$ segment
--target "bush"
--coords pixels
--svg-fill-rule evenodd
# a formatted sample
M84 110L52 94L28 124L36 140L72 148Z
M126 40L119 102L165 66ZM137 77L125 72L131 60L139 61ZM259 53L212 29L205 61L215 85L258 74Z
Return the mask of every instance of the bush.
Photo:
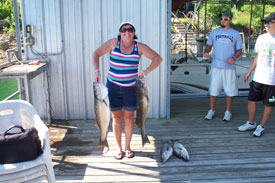
M263 5L253 5L252 14L252 23L251 28L252 26L252 31L259 31L261 26L261 21L260 21L263 16L262 14L263 10ZM237 16L241 19L244 18L245 15L245 20L246 21L242 22L248 26L249 26L250 22L250 16L251 6L249 5L243 5L241 9L240 16ZM266 16L270 13L275 11L275 9L270 6L272 5L266 5L265 8L265 16Z
M6 19L8 22L9 23L9 27L4 27L4 33L11 33L16 31L15 28L14 13L13 4L13 0L0 0L0 19ZM18 6L18 10L20 10L20 0L17 0ZM21 11L17 11L19 12L19 19L21 19L20 12Z
M13 5L12 0L0 0L0 19L5 19L10 16L13 12Z
M248 33L249 28L250 24L250 12L251 8L250 4L246 4L242 5L238 4L210 4L210 1L208 5L207 3L207 28L206 26L207 31L211 31L211 30L220 26L219 14L224 11L228 10L232 12L233 14L233 19L232 24L231 26L241 32ZM255 5L254 3L252 13L252 22L251 29L252 33L255 32L259 32L261 27L261 24L260 19L262 18L263 6L264 5ZM265 16L269 14L270 13L275 11L275 8L270 5L266 5L265 8ZM204 3L200 10L201 17L202 16L204 16L205 12ZM203 19L200 25L204 25ZM238 1L234 0L233 2L240 2L242 1ZM204 26L203 28L200 29L204 29Z

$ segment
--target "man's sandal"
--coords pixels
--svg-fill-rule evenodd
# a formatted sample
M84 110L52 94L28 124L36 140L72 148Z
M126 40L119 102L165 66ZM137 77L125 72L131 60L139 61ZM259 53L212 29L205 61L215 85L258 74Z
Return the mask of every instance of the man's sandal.
M123 159L124 155L125 157L125 152L121 152L117 153L114 157L116 160L120 160Z
M133 158L135 156L134 152L130 150L126 150L125 153L126 153L126 157L129 158Z

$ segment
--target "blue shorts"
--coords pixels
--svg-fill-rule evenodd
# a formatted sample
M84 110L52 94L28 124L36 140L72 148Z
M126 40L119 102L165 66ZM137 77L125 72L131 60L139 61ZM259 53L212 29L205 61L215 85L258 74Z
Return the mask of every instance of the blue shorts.
M108 96L109 98L111 111L116 111L120 110L124 107L125 110L131 111L135 111L136 109L136 88L135 86L129 87L123 87L115 84L107 80L107 84L106 85L108 89Z

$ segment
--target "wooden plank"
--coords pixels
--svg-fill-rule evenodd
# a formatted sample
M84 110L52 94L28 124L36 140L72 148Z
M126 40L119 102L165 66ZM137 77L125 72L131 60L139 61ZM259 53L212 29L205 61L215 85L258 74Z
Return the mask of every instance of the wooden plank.
M199 182L203 183L208 182L244 183L249 182L275 182L275 124L271 122L275 120L274 110L272 113L269 121L266 126L263 136L259 138L252 137L252 132L237 132L237 126L242 125L247 118L247 98L243 97L239 97L234 99L232 111L233 115L233 119L227 123L221 121L224 111L219 109L223 109L225 105L225 99L218 99L217 106L217 118L209 121L204 120L203 118L208 109L208 98L202 99L182 99L172 100L171 105L172 119L147 119L146 131L151 142L142 147L139 129L135 128L132 140L131 147L135 152L135 157L131 159L115 160L113 156L116 148L114 135L110 127L108 135L108 141L111 149L108 152L103 154L103 148L97 148L99 136L99 131L95 126L93 120L85 120L59 121L49 124L53 164L56 176L57 182L167 182ZM190 161L186 162L173 156L167 163L161 163L159 159L159 150L164 142L172 139L180 141L188 149L190 156ZM260 119L264 107L259 104L256 113L256 117ZM122 136L122 143L124 147L124 133Z

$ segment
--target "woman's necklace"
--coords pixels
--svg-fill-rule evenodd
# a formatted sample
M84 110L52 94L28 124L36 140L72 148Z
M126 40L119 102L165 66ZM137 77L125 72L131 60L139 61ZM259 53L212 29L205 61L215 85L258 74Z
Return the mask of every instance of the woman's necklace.
M131 48L133 45L133 43L132 43L128 46L127 46L123 43L122 42L122 46L127 49Z
M123 43L121 43L121 49L122 53L126 54L130 54L132 52L133 44L132 42L129 46L127 46Z

